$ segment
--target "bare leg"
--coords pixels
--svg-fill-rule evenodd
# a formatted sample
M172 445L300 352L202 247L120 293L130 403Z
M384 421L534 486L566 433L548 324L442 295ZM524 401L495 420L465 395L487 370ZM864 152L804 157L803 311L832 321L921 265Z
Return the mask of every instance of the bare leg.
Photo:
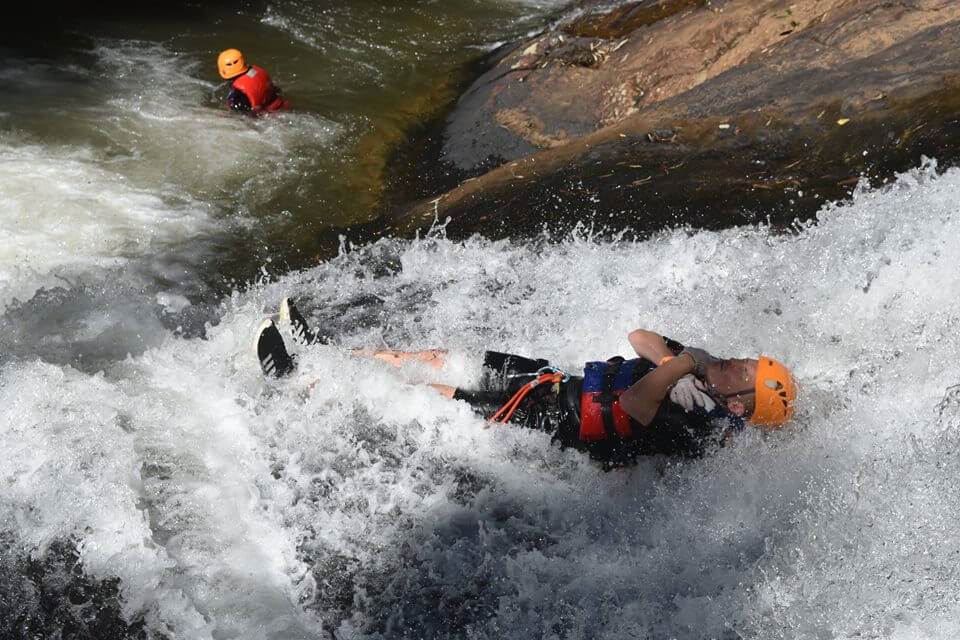
M456 387L448 385L438 384L429 384L429 386L447 398L452 399L456 391Z
M447 350L435 349L412 352L384 350L358 349L351 352L355 355L377 359L397 367L411 361L418 361L426 363L438 369L442 368L446 365Z

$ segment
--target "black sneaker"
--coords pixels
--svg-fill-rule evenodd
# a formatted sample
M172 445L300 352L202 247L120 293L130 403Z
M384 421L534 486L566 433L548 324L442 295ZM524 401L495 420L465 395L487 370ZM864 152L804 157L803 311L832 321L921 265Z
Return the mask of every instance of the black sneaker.
M255 345L256 354L262 370L265 375L272 375L279 378L288 374L295 369L294 360L288 352L284 344L282 337L272 319L265 319L259 328Z
M310 345L319 342L325 342L309 326L306 320L295 305L292 299L288 297L285 297L281 300L279 313L281 321L288 324L293 338L297 343L304 345Z

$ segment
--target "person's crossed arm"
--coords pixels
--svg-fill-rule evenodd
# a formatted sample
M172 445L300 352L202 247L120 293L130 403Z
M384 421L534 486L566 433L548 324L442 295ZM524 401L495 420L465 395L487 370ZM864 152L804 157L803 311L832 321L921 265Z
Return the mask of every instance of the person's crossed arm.
M672 357L675 354L670 350L665 341L660 335L654 332L642 329L637 329L628 333L628 340L637 355L659 365L664 358Z
M689 353L682 353L676 357L659 334L642 329L637 329L628 334L628 339L637 355L659 365L654 371L650 372L629 388L620 397L620 406L630 416L645 426L652 422L660 406L669 394L672 401L691 411L697 406L702 407L709 413L716 405L692 374L697 364Z

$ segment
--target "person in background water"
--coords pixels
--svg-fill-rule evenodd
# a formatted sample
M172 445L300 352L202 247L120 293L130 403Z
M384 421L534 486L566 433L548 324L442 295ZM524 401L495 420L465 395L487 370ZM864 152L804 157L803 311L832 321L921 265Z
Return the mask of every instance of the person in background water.
M510 423L548 433L562 446L584 451L608 469L633 462L640 455L660 454L699 457L712 445L722 445L730 436L750 425L765 430L778 428L791 419L798 390L793 375L783 364L765 355L743 359L716 358L702 349L685 346L648 330L636 329L627 336L636 358L618 357L586 363L582 375L567 375L545 360L489 351L484 354L482 379L477 389L463 389L441 384L429 385L446 397L468 403L476 413L498 423ZM267 318L259 329L255 347L264 374L283 377L296 367L273 320ZM330 337L311 329L290 298L283 298L280 307L281 324L289 327L293 340L301 345L329 343ZM448 355L445 350L406 352L383 350L356 350L353 354L379 359L396 366L409 361L422 361L442 370Z
M241 51L234 49L226 49L218 55L218 70L221 77L225 80L231 81L231 90L227 97L227 105L231 110L256 115L288 108L290 104L280 94L267 72L262 67L247 64Z

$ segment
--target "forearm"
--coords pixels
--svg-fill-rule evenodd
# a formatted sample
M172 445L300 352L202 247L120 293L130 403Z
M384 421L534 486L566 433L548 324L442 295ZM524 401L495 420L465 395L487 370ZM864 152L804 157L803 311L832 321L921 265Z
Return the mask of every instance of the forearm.
M638 329L628 333L628 339L632 347L637 355L650 361L658 365L664 357L672 356L673 352L669 349L664 340L660 335L654 332L642 329Z
M621 408L632 418L644 426L648 426L653 420L661 404L677 380L693 371L695 364L692 358L687 353L673 359L647 374L623 393L619 399Z

